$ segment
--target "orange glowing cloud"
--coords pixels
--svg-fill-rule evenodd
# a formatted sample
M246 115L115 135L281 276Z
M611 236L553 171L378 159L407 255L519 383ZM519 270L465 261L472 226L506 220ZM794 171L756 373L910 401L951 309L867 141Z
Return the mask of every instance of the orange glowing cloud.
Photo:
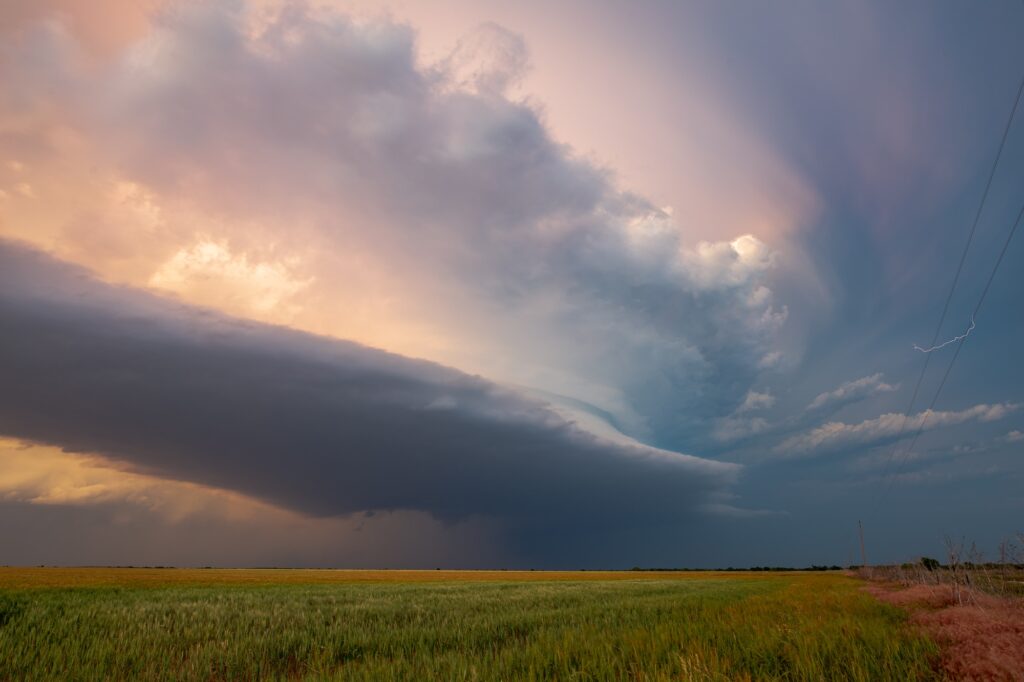
M27 241L61 258L87 266L109 281L162 290L190 303L441 362L494 379L594 401L635 438L652 434L650 410L662 411L673 400L641 390L671 367L677 384L703 380L718 357L751 357L745 372L760 372L757 358L787 356L775 338L786 317L767 280L776 265L793 261L774 255L813 209L814 199L791 170L733 114L718 92L692 74L683 118L661 117L654 127L637 115L648 108L678 109L647 75L629 84L628 73L647 73L636 63L585 39L573 47L627 94L597 107L598 90L556 88L570 62L547 28L525 37L489 24L437 55L446 33L411 8L395 10L417 28L386 19L356 20L329 7L307 9L270 2L242 8L184 4L156 15L98 69L82 62L76 30L26 22L0 73L11 86L0 97L0 117L9 133L0 149L0 235ZM572 148L591 149L603 142L620 176ZM680 307L662 312L663 290L672 292ZM680 413L653 417L653 423L680 424ZM703 409L700 401L674 406L679 413ZM623 190L626 181L658 201ZM722 299L711 307L693 297Z
M135 473L99 455L69 453L53 447L0 437L0 503L10 517L20 516L25 506L50 509L52 513L39 518L53 518L61 527L48 527L36 537L57 538L72 527L75 533L63 542L38 542L6 525L0 528L0 542L26 560L48 563L91 563L97 561L136 564L166 564L287 565L391 567L403 567L414 557L428 557L437 565L488 565L500 556L487 535L487 527L476 522L442 524L421 513L400 512L332 518L310 518L228 490ZM72 523L65 522L64 510L76 517Z

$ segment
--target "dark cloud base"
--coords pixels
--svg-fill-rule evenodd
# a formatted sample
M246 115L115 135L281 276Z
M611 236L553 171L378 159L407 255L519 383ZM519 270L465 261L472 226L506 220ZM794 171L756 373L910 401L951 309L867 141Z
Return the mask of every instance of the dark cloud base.
M81 270L16 245L0 242L0 434L119 459L139 471L235 490L309 515L329 516L388 510L424 511L447 523L477 517L495 520L517 534L530 528L542 545L551 540L544 533L584 532L677 522L733 478L736 467L634 445L609 442L585 432L539 403L457 371L353 344L231 318L145 293L100 283Z

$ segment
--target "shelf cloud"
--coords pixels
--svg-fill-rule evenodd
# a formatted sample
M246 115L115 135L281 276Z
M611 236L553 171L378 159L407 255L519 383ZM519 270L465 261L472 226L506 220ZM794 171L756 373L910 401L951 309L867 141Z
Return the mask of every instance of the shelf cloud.
M592 434L541 403L487 381L439 365L269 325L244 321L133 289L100 283L85 271L5 241L0 246L0 372L0 432L16 438L58 446L69 451L97 453L140 472L232 490L312 516L403 510L424 512L447 522L486 517L513 528L616 526L677 521L694 512L707 496L734 481L739 467Z

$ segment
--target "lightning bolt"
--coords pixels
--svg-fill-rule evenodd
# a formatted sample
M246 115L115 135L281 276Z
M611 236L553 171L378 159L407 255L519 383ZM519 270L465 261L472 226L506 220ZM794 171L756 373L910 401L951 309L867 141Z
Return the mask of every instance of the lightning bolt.
M975 329L975 322L972 314L970 325L963 334L962 334L944 342L944 343L926 349L920 347L915 344L912 348L923 353L929 353L940 349L951 344L962 340L969 336L969 334Z

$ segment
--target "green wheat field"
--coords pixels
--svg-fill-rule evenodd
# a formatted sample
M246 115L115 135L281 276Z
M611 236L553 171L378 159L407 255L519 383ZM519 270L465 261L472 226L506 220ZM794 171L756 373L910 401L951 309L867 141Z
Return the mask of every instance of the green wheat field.
M740 573L363 571L172 569L7 569L0 569L0 680L909 680L930 678L937 647L907 624L905 614L862 593L858 580L836 573Z

